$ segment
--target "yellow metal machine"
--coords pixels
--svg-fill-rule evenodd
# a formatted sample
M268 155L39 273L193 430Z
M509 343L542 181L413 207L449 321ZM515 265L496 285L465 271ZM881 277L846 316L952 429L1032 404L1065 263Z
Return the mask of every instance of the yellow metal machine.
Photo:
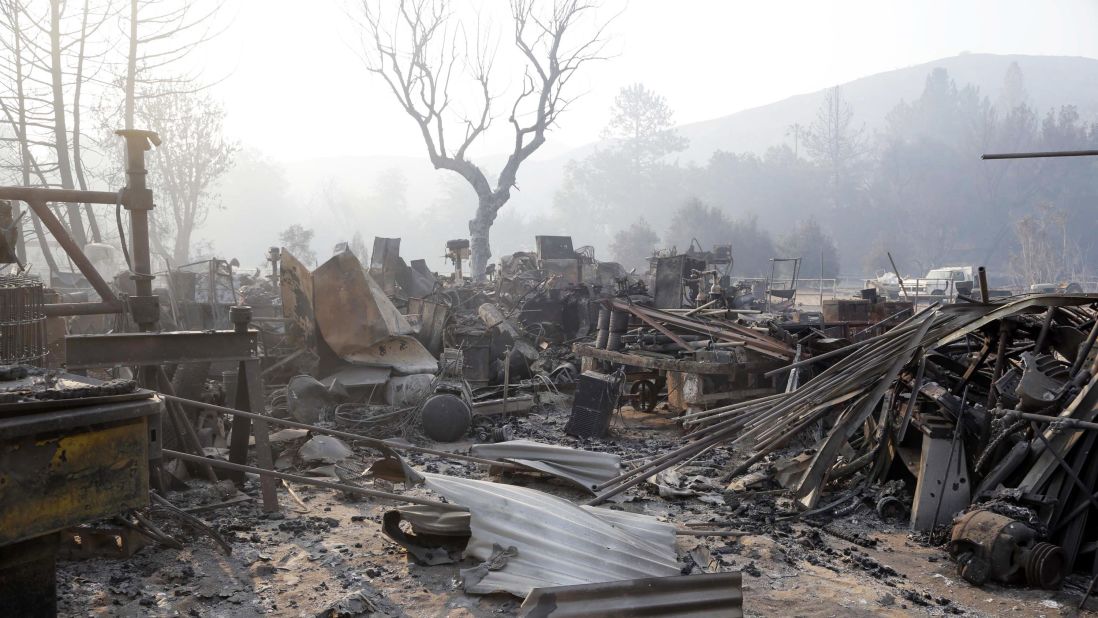
M151 391L138 390L123 394L95 395L94 381L80 376L63 376L90 385L91 395L62 399L0 403L0 616L48 616L56 614L55 563L60 530L120 513L148 504L149 462L151 451L159 448L158 426L161 402Z

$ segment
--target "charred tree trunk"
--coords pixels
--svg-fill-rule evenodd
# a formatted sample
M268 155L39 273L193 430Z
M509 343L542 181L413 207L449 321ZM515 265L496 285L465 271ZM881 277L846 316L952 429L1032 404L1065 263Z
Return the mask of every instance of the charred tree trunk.
M563 44L566 32L585 15L594 14L599 3L589 0L570 0L554 4L550 12L536 15L533 1L512 0L513 42L527 63L519 91L506 118L514 130L514 146L493 187L479 167L466 158L470 148L492 123L493 89L488 85L495 52L481 44L481 33L474 49L447 24L451 14L443 0L414 0L399 3L394 20L382 16L384 2L363 2L368 41L367 69L381 77L409 116L417 123L434 168L455 171L467 180L479 197L476 215L469 221L471 270L474 281L483 281L490 256L490 230L501 207L509 200L520 165L545 142L545 135L571 100L563 95L565 85L585 62L602 58L603 32L608 22L596 23L593 33L579 43ZM448 88L456 66L463 57L482 98L479 112L456 115L464 132L463 138L446 142L444 114L452 102Z
M190 258L189 255L190 245L191 229L182 227L177 230L177 235L174 242L173 253L173 258L176 265L188 264Z
M23 186L31 186L32 155L29 149L27 111L24 83L22 43L19 22L20 11L13 5L10 16L14 35L14 57L17 115L17 126L20 149L20 159L21 177ZM31 209L29 216L38 240L39 247L47 264L51 278L57 271L57 266L48 243L44 229L36 213ZM11 123L10 111L5 106L4 111ZM35 164L36 170L41 179L42 175ZM22 260L26 256L20 255Z
M474 281L481 281L485 279L487 266L492 255L490 247L490 230L500 209L506 201L506 197L501 200L496 194L479 197L478 207L474 218L469 221L470 243L470 272Z
M50 22L51 82L55 146L59 174L63 189L74 189L74 183L70 158L63 85L63 71L61 51L60 15L61 11L60 0L51 0ZM80 205L71 203L66 205L70 230L74 240L81 248L87 243Z
M77 180L80 190L88 190L81 154L80 99L82 86L89 13L89 2L85 0L83 8L83 13L75 79L75 86L73 98L73 133L72 140L73 162ZM94 242L99 243L103 241L94 212L90 203L84 204L88 218L89 228Z

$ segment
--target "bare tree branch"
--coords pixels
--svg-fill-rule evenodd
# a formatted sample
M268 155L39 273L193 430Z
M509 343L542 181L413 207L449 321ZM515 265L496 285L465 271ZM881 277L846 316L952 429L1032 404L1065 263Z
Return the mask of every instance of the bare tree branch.
M382 79L408 116L416 123L433 167L457 172L472 186L478 197L478 209L470 224L473 276L482 278L490 253L488 238L490 227L516 185L519 166L545 143L547 132L574 98L567 97L565 87L586 62L604 58L606 28L612 19L599 22L596 0L556 0L544 15L536 10L533 0L511 0L512 41L525 65L524 76L507 118L514 132L512 150L493 185L480 167L469 161L469 151L494 123L493 108L499 95L493 94L492 77L498 45L493 41L491 29L478 12L473 36L465 24L456 22L442 0L400 0L391 16L381 10L388 4L375 0L361 0L366 69ZM463 74L476 89L479 100L476 114L467 114L463 108L451 109L455 76ZM462 135L455 150L448 149L447 130L457 126ZM593 21L591 32L577 32L584 21Z

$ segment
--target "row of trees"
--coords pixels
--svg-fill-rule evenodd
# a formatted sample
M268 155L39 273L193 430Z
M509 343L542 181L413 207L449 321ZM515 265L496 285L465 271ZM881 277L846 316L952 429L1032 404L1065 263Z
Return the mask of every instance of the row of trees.
M919 272L949 262L988 265L996 273L1012 275L1018 284L1082 278L1092 271L1098 248L1098 222L1093 215L1098 195L1098 166L1090 159L1055 159L1006 162L981 162L982 152L1093 148L1098 139L1098 124L1085 122L1072 105L1040 114L1029 105L1022 72L1015 63L1006 73L1002 90L994 103L973 85L958 87L943 68L932 71L918 100L897 103L880 130L870 135L839 88L828 91L811 125L789 127L790 143L773 147L764 154L715 152L705 165L682 165L674 157L687 146L674 132L671 114L663 98L637 85L621 91L603 146L589 157L569 164L566 181L555 198L560 217L622 222L602 229L616 259L634 265L654 246L684 250L694 236L704 245L732 243L739 275L762 275L769 257L804 257L804 276L835 276L841 268L835 245L844 247L842 271L869 273L890 268L885 252L891 251L907 272Z
M0 0L0 116L0 183L73 189L120 187L124 182L122 142L112 134L115 129L147 128L158 132L164 140L161 148L148 159L157 203L152 216L154 252L176 266L189 260L193 233L217 201L211 187L230 167L236 147L222 138L223 109L205 94L202 76L188 69L187 56L215 35L219 2L150 0ZM114 212L97 211L88 205L68 204L56 211L69 233L80 246L93 242L118 242ZM24 218L26 244L37 249L52 272L57 270L59 259L34 215Z
M770 258L784 256L805 257L802 273L807 277L834 277L839 272L836 245L811 214L789 223L776 239L752 209L736 209L741 214L732 216L727 208L717 207L721 196L737 194L747 183L759 187L759 211L773 211L778 196L763 191L803 191L803 198L819 188L824 176L816 166L786 148L774 149L766 158L715 152L706 168L682 166L671 157L687 148L688 142L675 131L672 113L664 98L637 83L621 90L611 110L611 119L602 136L604 145L583 160L568 162L565 182L555 198L559 216L573 220L619 221L627 213L642 211L664 225L662 238L644 217L613 234L608 246L614 259L631 268L642 268L658 247L684 251L693 246L708 249L715 245L732 244L738 274L761 275L768 271ZM799 132L794 138L821 159L832 151L835 160L861 147L851 135L840 135L828 123L848 121L851 114L845 102L829 96L817 130ZM835 188L831 200L846 190L845 163L840 162L826 179ZM669 204L680 204L670 210L670 217L658 215ZM827 130L837 143L828 145ZM789 178L777 177L778 170Z

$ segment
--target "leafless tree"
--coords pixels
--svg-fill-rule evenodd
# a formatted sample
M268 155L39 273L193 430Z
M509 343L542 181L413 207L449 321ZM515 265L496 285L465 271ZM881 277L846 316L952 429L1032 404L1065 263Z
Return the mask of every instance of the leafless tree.
M478 21L474 26L457 21L444 0L400 0L396 5L378 0L361 0L367 69L384 80L403 109L416 122L434 167L459 173L472 187L479 198L476 213L469 223L472 274L482 280L490 257L489 233L498 213L511 197L520 165L546 141L546 134L576 97L567 87L582 66L592 60L603 58L605 28L611 20L599 21L597 1L591 0L555 0L547 11L536 10L533 0L510 0L513 42L525 65L521 89L511 104L507 120L514 131L513 148L493 184L483 170L469 159L469 149L496 120L494 104L501 95L494 89L493 70L496 46L490 29ZM456 95L463 72L475 87L479 101L474 105L462 105ZM454 123L461 127L459 139L454 139ZM589 16L593 22L585 33L583 23ZM470 114L460 111L474 108L478 111Z
M181 74L178 64L192 51L218 34L215 19L224 3L219 0L208 3L172 0L126 0L128 6L125 21L127 49L123 82L123 120L125 128L133 129L138 99L155 92L161 95L180 92L193 92L206 86L198 81L198 74Z
M32 170L38 184L59 186L66 188L86 187L81 139L81 98L83 87L94 79L105 63L109 46L99 32L113 10L111 0L85 0L80 3L65 3L58 0L34 3L17 0L5 0L0 11L2 21L4 45L8 52L6 89L0 91L1 119L13 128L13 138L19 149L18 166L23 184L32 184ZM82 217L87 213L92 240L101 241L101 234L89 208L69 203L63 221L76 241L83 244L88 240ZM40 239L47 262L54 268L44 240Z
M1016 220L1014 225L1018 246L1017 251L1011 255L1011 264L1015 280L1027 288L1036 283L1058 283L1075 280L1082 275L1084 260L1078 244L1073 240L1068 229L1067 215L1064 211L1047 203L1038 207L1036 212Z
M212 192L213 185L229 168L238 146L225 140L222 135L224 112L220 105L203 93L168 93L153 91L150 96L140 99L136 114L139 121L160 134L163 142L149 166L157 187L157 207L153 212L153 229L158 243L157 250L173 267L185 264L190 259L191 239L194 231L203 224L217 197Z
M47 183L31 152L28 128L28 102L24 89L26 69L23 50L23 36L21 28L22 5L15 0L6 0L0 4L0 15L4 28L3 45L8 53L9 63L3 66L5 79L11 86L11 90L0 97L0 107L12 135L4 138L5 142L15 145L17 152L18 167L23 186L31 186L31 172L32 166L43 185ZM38 239L40 249L52 274L57 269L41 223L33 211L29 216Z
M854 125L854 108L845 98L840 87L836 86L826 91L824 101L818 109L815 119L803 137L805 148L812 157L827 169L832 191L832 206L837 207L842 205L852 188L852 165L867 151L867 141L864 127Z

